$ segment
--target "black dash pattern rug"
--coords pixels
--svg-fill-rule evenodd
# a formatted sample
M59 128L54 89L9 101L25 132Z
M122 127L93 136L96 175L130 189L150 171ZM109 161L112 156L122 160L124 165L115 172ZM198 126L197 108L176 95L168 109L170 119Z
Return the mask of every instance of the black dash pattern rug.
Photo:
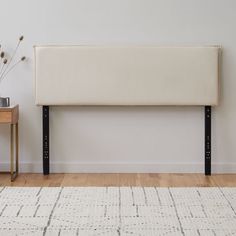
M159 235L172 236L197 236L202 235L211 236L236 235L236 188L165 188L143 187L44 187L0 187L0 235L6 236L10 235L49 236L59 235L80 236L88 236L92 235L101 236L155 236Z

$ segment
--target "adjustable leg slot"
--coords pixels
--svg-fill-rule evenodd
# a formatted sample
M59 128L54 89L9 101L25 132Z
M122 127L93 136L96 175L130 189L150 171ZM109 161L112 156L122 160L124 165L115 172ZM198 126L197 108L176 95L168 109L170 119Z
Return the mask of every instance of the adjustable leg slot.
M49 166L49 106L43 106L43 112L42 116L43 120L43 171L44 175L48 175L50 171Z
M211 106L205 106L205 175L211 175Z

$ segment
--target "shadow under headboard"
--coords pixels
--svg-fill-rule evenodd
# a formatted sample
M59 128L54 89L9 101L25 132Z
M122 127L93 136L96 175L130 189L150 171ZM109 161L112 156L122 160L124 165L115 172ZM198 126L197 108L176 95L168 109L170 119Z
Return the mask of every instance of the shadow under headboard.
M169 47L147 46L82 46L34 46L35 60L35 92L36 104L43 106L43 146L44 174L49 174L49 106L56 105L127 105L135 106L138 105L185 105L196 106L200 105L205 107L205 174L211 174L211 106L217 105L219 100L219 63L220 47L216 46L195 46Z

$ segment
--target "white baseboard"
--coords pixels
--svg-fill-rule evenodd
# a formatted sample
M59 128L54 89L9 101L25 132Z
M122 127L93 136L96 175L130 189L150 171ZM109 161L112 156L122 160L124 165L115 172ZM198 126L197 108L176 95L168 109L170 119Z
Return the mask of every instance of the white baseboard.
M204 173L204 163L90 163L68 162L51 162L50 167L50 172L53 173ZM212 163L212 173L236 173L236 163ZM31 163L27 162L22 162L24 163L20 163L20 172L25 173L42 173L42 162ZM9 171L9 163L1 163L0 167L0 171Z

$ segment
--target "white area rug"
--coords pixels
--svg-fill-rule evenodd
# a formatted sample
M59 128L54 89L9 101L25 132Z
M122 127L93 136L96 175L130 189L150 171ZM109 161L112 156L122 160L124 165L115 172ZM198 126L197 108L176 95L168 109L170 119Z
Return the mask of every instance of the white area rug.
M58 235L71 235L88 236L92 235L111 236L120 236L141 235L145 236L170 235L176 236L181 235L204 235L208 236L215 235L236 235L236 188L159 188L149 187L145 188L139 187L87 187L43 188L31 187L25 188L21 187L6 187L0 189L0 236L15 235L28 235L32 236L41 235L47 235L51 236Z

